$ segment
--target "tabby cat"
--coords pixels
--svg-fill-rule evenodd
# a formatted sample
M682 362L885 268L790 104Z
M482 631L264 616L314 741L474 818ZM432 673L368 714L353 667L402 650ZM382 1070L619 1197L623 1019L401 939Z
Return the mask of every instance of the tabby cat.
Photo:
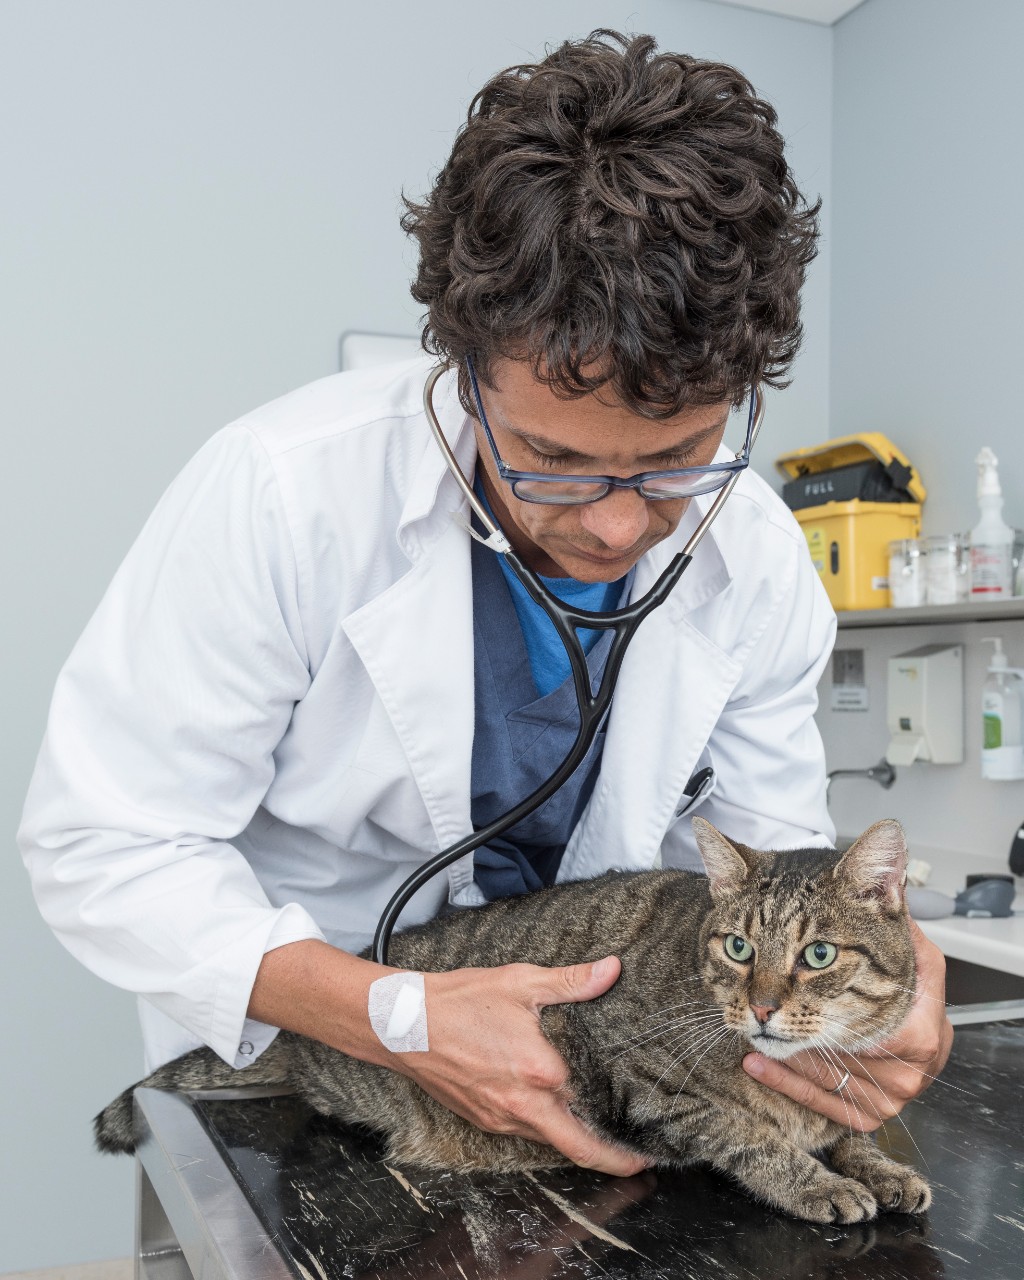
M623 972L609 992L593 1001L552 1006L542 1011L542 1029L569 1065L575 1112L596 1131L666 1167L703 1162L731 1176L758 1200L801 1219L843 1223L872 1218L879 1208L919 1214L930 1202L929 1186L911 1169L886 1158L869 1137L826 1119L749 1078L740 1063L751 1047L778 1060L812 1047L823 1055L868 1048L894 1031L910 1011L916 968L903 895L907 847L898 822L877 822L844 853L819 848L763 853L731 841L698 817L692 821L708 876L676 870L608 874L449 915L395 936L390 959L397 966L425 972L526 961L555 967L618 954ZM282 1032L253 1065L236 1072L206 1048L186 1054L139 1083L146 1087L196 1089L242 1085L291 1086L318 1111L384 1132L392 1160L420 1166L504 1171L533 1170L567 1163L554 1149L517 1137L483 1132L444 1108L403 1075L355 1059L296 1034ZM131 1088L96 1117L96 1141L103 1151L133 1151Z

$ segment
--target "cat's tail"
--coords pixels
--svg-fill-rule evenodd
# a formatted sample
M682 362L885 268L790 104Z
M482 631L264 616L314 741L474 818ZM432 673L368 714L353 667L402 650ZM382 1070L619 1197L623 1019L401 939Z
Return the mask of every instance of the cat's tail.
M279 1035L251 1066L241 1069L232 1068L208 1048L196 1049L159 1068L149 1076L124 1091L95 1117L93 1124L96 1145L101 1151L113 1154L134 1154L136 1143L133 1122L133 1096L136 1088L143 1087L170 1090L179 1090L287 1085L289 1081L290 1051L287 1036Z

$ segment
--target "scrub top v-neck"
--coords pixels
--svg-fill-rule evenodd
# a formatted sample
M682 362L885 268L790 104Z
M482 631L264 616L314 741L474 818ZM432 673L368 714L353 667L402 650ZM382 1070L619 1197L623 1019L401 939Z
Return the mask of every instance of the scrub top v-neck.
M515 806L548 778L570 751L580 722L571 675L545 694L539 694L523 630L498 554L472 541L475 715L471 784L471 817L477 829ZM474 853L474 878L484 897L490 900L527 893L554 882L567 842L594 788L606 731L603 724L585 759L568 781L541 807L503 835ZM593 687L599 682L611 646L612 632L590 633L587 659ZM633 574L610 586L605 608L619 608L627 601ZM545 584L557 593L573 580L545 579ZM543 611L530 600L527 606L543 616Z

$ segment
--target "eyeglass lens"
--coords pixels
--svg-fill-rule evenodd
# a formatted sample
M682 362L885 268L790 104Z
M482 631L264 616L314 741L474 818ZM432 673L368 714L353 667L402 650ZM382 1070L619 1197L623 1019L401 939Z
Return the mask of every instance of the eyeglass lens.
M593 502L605 496L613 486L605 484L546 478L542 480L517 479L512 482L513 493L523 501L554 505L569 505ZM648 500L668 500L701 495L721 489L728 481L733 471L725 470L714 474L676 476L649 480L636 487L641 495Z

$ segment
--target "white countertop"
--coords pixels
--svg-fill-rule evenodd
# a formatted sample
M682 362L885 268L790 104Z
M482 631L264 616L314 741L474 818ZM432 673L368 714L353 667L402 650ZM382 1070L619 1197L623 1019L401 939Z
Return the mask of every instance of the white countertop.
M1004 918L968 918L960 916L918 921L920 928L947 956L1024 977L1024 882L1018 877L1013 916ZM1010 874L1008 865L996 858L914 845L911 849L911 858L931 863L933 869L925 886L953 896L965 887L967 874Z

